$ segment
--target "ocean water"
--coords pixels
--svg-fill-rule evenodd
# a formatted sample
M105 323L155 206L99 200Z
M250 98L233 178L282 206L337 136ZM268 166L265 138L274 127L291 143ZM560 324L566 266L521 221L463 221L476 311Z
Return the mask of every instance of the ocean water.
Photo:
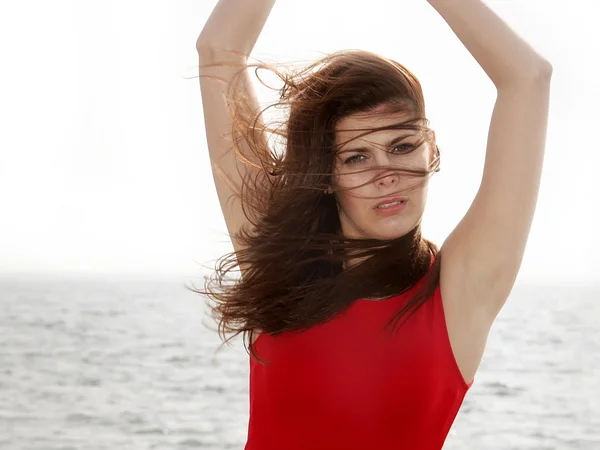
M115 280L4 280L0 282L0 449L12 450L189 449L244 449L248 419L248 357L238 336L233 347L226 347L215 355L220 339L202 323L209 320L201 297L184 289L184 283L202 286L201 277L170 282L152 280L131 282ZM600 449L600 287L562 287L517 285L492 329L480 370L448 437L444 450L493 449Z

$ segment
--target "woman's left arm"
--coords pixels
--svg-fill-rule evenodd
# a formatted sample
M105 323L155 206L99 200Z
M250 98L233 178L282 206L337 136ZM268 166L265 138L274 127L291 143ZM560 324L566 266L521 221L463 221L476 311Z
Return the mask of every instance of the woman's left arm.
M466 312L471 312L492 322L505 303L512 289L521 265L537 202L546 142L552 66L504 23L498 16L479 0L427 0L445 20L488 75L497 88L497 96L489 130L483 178L475 199L464 217L444 242L440 251L443 258L440 283L450 305Z

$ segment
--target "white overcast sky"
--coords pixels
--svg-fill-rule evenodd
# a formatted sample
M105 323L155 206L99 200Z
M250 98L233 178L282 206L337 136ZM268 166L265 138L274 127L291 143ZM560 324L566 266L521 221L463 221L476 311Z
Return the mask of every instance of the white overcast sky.
M196 277L203 273L202 267L231 249L213 183L206 147L199 85L197 76L196 38L217 0L187 0L51 1L32 0L25 2L3 2L0 11L1 82L0 91L0 274L119 274ZM302 60L340 49L357 48L378 52L408 66L422 81L428 114L442 150L442 171L432 178L423 226L424 235L440 245L469 208L481 180L488 128L495 98L493 84L435 10L424 0L387 0L353 1L281 0L276 5L252 55L277 61ZM577 283L600 282L599 155L598 141L600 92L598 81L600 46L600 5L597 1L565 0L504 0L486 2L553 64L554 71L546 157L538 206L519 280L525 282Z

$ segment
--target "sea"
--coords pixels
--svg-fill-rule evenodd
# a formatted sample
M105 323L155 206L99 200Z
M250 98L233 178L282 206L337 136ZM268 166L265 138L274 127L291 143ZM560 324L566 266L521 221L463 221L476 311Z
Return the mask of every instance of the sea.
M185 289L185 285L203 288L203 277L175 279L58 278L3 278L0 282L0 449L13 450L170 450L201 449L206 450L243 449L247 438L249 359L240 336L217 352L221 343L202 296ZM553 286L551 282L545 285L517 284L491 331L481 367L448 436L444 450L572 449L600 450L600 285Z

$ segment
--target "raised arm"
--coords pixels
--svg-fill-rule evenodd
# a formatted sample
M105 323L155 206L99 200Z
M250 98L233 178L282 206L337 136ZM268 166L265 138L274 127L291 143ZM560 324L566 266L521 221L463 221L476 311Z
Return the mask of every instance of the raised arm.
M275 0L220 0L216 6L197 39L197 48L200 54L205 56L210 55L216 50L231 50L242 53L248 57L252 51L257 40L275 3Z
M474 314L491 324L503 306L512 289L521 265L537 202L546 142L552 65L536 52L480 0L427 0L445 20L497 87L497 98L490 124L483 176L479 190L469 210L441 247L442 263L440 282L442 293L456 317L467 317ZM539 8L545 7L540 1Z
M235 233L248 222L243 212L240 200L232 194L241 188L242 179L252 168L240 162L232 148L230 136L232 128L232 121L225 97L227 85L238 72L247 64L247 60L261 32L276 0L220 0L216 6L200 34L196 43L200 65L199 74L204 117L208 147L216 189L226 223L235 251L240 251L241 245L234 237ZM238 93L245 96L248 106L254 111L258 111L259 105L247 69L235 79L239 82L235 87ZM237 144L243 155L247 147L244 141L240 140ZM266 147L266 135L258 137L264 140ZM259 130L263 123L258 122Z

